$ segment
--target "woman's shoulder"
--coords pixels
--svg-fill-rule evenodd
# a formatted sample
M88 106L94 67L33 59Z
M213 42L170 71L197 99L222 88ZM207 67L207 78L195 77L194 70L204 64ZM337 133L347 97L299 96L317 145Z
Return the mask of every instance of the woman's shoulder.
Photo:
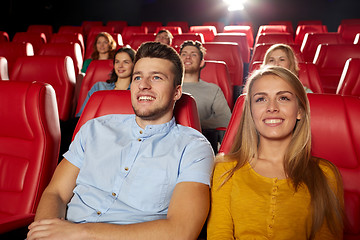
M226 155L222 154L218 154L216 157L215 166L215 172L221 174L222 174L231 170L235 167L237 163L235 160L229 159Z

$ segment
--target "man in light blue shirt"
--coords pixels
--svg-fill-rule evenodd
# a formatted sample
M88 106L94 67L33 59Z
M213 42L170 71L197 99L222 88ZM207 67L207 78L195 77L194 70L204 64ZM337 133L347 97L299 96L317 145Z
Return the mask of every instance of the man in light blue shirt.
M34 222L29 227L28 239L96 239L195 239L199 234L208 214L210 199L208 194L213 162L213 153L210 145L204 137L194 129L176 124L173 115L174 103L181 97L182 91L183 65L176 51L165 45L158 43L145 43L139 49L136 57L131 88L131 99L135 115L109 115L90 120L81 128L55 172L52 180L44 192L38 207Z

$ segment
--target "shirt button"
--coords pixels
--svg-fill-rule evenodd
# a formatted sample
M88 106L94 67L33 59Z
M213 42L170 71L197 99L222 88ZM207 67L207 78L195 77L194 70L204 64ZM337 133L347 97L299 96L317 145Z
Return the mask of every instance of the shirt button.
M139 137L138 141L141 142L141 139Z
M99 211L97 211L97 215L101 215L101 212Z
M127 167L125 167L124 170L127 171L130 169Z
M270 228L272 228L272 225L267 226Z
M141 130L138 132L141 134L143 134L143 131Z
M117 194L113 192L112 195L113 196L115 197L116 195Z

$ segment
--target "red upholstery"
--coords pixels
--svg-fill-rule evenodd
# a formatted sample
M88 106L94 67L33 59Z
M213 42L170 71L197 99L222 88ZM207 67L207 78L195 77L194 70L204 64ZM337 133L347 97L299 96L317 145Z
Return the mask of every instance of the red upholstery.
M230 108L231 109L232 109L234 104L233 95L233 89L231 83L230 76L227 67L226 63L223 61L211 61L207 60L205 66L201 71L200 74L200 78L205 81L208 82L213 83L219 86L224 94L225 97Z
M234 25L230 26L225 26L224 29L223 33L245 33L247 37L249 47L252 48L254 44L254 38L253 31L251 26L247 26L241 25L243 26L237 25Z
M158 21L143 21L141 24L141 26L143 26L147 27L148 31L148 33L155 33L157 32L157 28L162 26L162 22Z
M204 21L203 26L215 26L215 27L217 31L217 33L222 33L224 29L225 25L223 22L217 21L207 21L209 22L205 22Z
M8 63L8 71L10 79L13 67L17 58L23 56L33 56L34 54L32 45L30 43L26 43L6 42L2 42L0 45L0 56L1 56L5 57Z
M125 45L129 43L131 38L134 33L140 33L147 34L148 32L148 31L147 27L143 26L125 26L121 34L123 41L123 42Z
M360 33L357 33L356 35L353 43L356 44L360 44Z
M83 21L81 25L83 32L85 42L86 40L91 28L95 26L103 26L103 22L101 21Z
M345 42L350 44L354 42L355 37L357 33L360 33L360 23L356 24L341 24L339 27L338 32L339 32L341 36L344 41Z
M8 33L4 31L0 31L0 42L9 42L9 37Z
M344 240L349 240L360 239L360 130L358 120L360 117L360 99L356 97L335 95L331 94L308 94L311 108L312 148L312 155L326 159L334 163L339 169L342 175L343 179L345 194L345 211L348 222L345 226ZM226 132L219 152L229 153L232 142L234 141L236 132L239 126L239 122L241 117L244 97L242 95L238 100L234 108L231 119Z
M177 26L159 26L161 27L157 27L155 33L157 33L161 30L168 30L170 33L175 34L182 34L182 30L181 27Z
M343 19L341 20L341 24L339 25L344 24L360 24L360 18L355 18L357 19Z
M52 25L29 25L27 29L27 32L42 33L44 33L46 37L46 42L49 42L51 38L53 33L53 29Z
M339 44L343 43L343 42L339 33L306 33L303 40L301 47L301 51L303 55L305 61L310 62L312 62L314 58L316 51L318 45L324 43Z
M327 93L335 93L346 61L349 58L360 58L360 45L348 44L322 44L318 46L313 62L316 66L318 70L324 91Z
M298 25L296 30L295 37L295 44L302 44L303 40L304 37L306 33L310 33L315 32L320 33L324 33L328 32L327 27L326 25Z
M1 57L0 55L0 80L9 80L8 69L8 65L7 61L5 57Z
M39 52L39 55L52 56L69 56L72 58L74 65L76 75L77 74L81 73L81 69L83 64L83 58L80 45L77 43L72 43L68 42L70 43L50 43L44 44L41 48Z
M342 73L336 93L342 95L360 96L360 58L351 58L346 61L346 62Z
M285 25L287 28L287 32L291 33L292 35L294 32L293 26L291 21L271 21L270 20L269 25Z
M122 33L122 32L124 28L124 27L128 26L128 25L127 21L119 21L116 20L112 21L108 21L106 25L107 26L115 27L114 28L114 32L117 33Z
M187 21L171 21L167 23L167 26L177 26L181 27L182 31L182 33L188 33L189 31L189 25Z
M241 57L239 53L240 52L238 44L234 43L218 43L212 42L210 43L206 43L202 45L206 48L205 60L213 60L222 61L226 62L229 72L232 86L241 86L243 83L243 63Z
M54 33L51 38L50 43L77 43L80 45L82 54L82 58L84 58L85 48L83 36L81 33Z
M269 43L273 44L278 43L290 44L294 44L294 40L292 34L284 32L285 33L262 33L258 34L256 39L255 41L255 45L263 43Z
M87 121L93 118L99 117L104 115L113 114L134 114L131 102L130 91L126 90L109 90L105 91L98 91L93 94L90 98L78 122L74 132L73 139L82 125ZM201 127L196 105L195 99L191 96L189 94L183 93L181 98L176 102L174 110L174 115L176 120L178 124L191 127L201 132ZM115 103L122 103L120 104L113 104Z
M302 21L298 21L297 26L302 25L320 25L324 24L322 22L322 20L300 20Z
M60 144L60 130L58 113L56 104L55 91L50 85L37 82L22 82L0 81L0 119L1 123L0 134L0 234L26 226L32 222L34 217L38 202L44 189L48 185L58 161L59 148Z
M244 63L249 63L250 59L250 49L247 42L247 38L245 33L218 33L214 38L213 42L234 42L238 44L240 49L240 54Z
M34 54L37 55L40 49L43 44L47 43L46 37L44 33L25 32L16 32L12 41L12 42L23 43L31 43L33 47Z
M80 90L75 113L78 113L81 108L84 101L86 97L88 92L96 82L102 81L106 81L110 76L110 74L113 68L113 60L92 60L87 70L85 77L83 78Z
M258 39L258 37L259 35L264 33L266 34L270 33L272 34L277 33L275 34L284 33L289 33L292 38L293 34L293 31L286 25L263 25L259 26L256 39Z
M135 35L134 33L128 44L134 49L136 50L141 44L145 42L154 41L156 36L155 33L151 33L145 34L136 33Z
M213 26L191 26L189 30L190 33L202 33L204 37L204 41L207 42L212 42L214 38L214 37L217 33L216 28Z
M58 33L64 34L68 34L72 33L70 34L78 33L83 35L83 30L82 26L73 26L63 25L59 27Z
M15 63L11 76L10 81L23 81L30 82L37 81L50 84L55 90L59 113L60 120L67 121L71 117L73 109L72 108L75 85L75 74L74 65L72 59L67 56L33 56L31 57L19 57Z
M180 46L184 41L189 40L198 41L202 43L205 43L204 38L202 33L184 33L180 34L174 34L173 37L172 45L175 49L179 51Z

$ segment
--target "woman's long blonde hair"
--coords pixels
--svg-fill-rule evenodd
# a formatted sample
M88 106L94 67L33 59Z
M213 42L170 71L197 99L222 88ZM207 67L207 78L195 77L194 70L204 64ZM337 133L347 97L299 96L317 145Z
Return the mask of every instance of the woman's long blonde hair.
M236 165L228 174L225 181L229 179L236 171L254 158L257 158L259 141L259 137L252 117L250 96L254 82L263 76L268 75L275 75L286 81L293 89L297 99L298 105L302 115L300 120L296 123L291 140L284 157L284 170L287 177L291 182L296 192L301 184L305 184L310 192L312 209L312 217L313 221L310 239L313 239L316 233L325 221L334 235L341 236L343 227L343 213L342 202L332 190L330 187L326 177L319 166L319 161L323 161L335 172L338 184L337 188L342 194L342 183L340 174L334 165L327 161L318 159L311 156L311 138L310 115L310 109L307 96L302 84L297 77L290 71L282 67L272 66L266 66L254 72L247 81L246 88L247 95L245 97L244 107L240 122L239 128L230 151L227 155L223 156L223 160L228 161L237 161Z

